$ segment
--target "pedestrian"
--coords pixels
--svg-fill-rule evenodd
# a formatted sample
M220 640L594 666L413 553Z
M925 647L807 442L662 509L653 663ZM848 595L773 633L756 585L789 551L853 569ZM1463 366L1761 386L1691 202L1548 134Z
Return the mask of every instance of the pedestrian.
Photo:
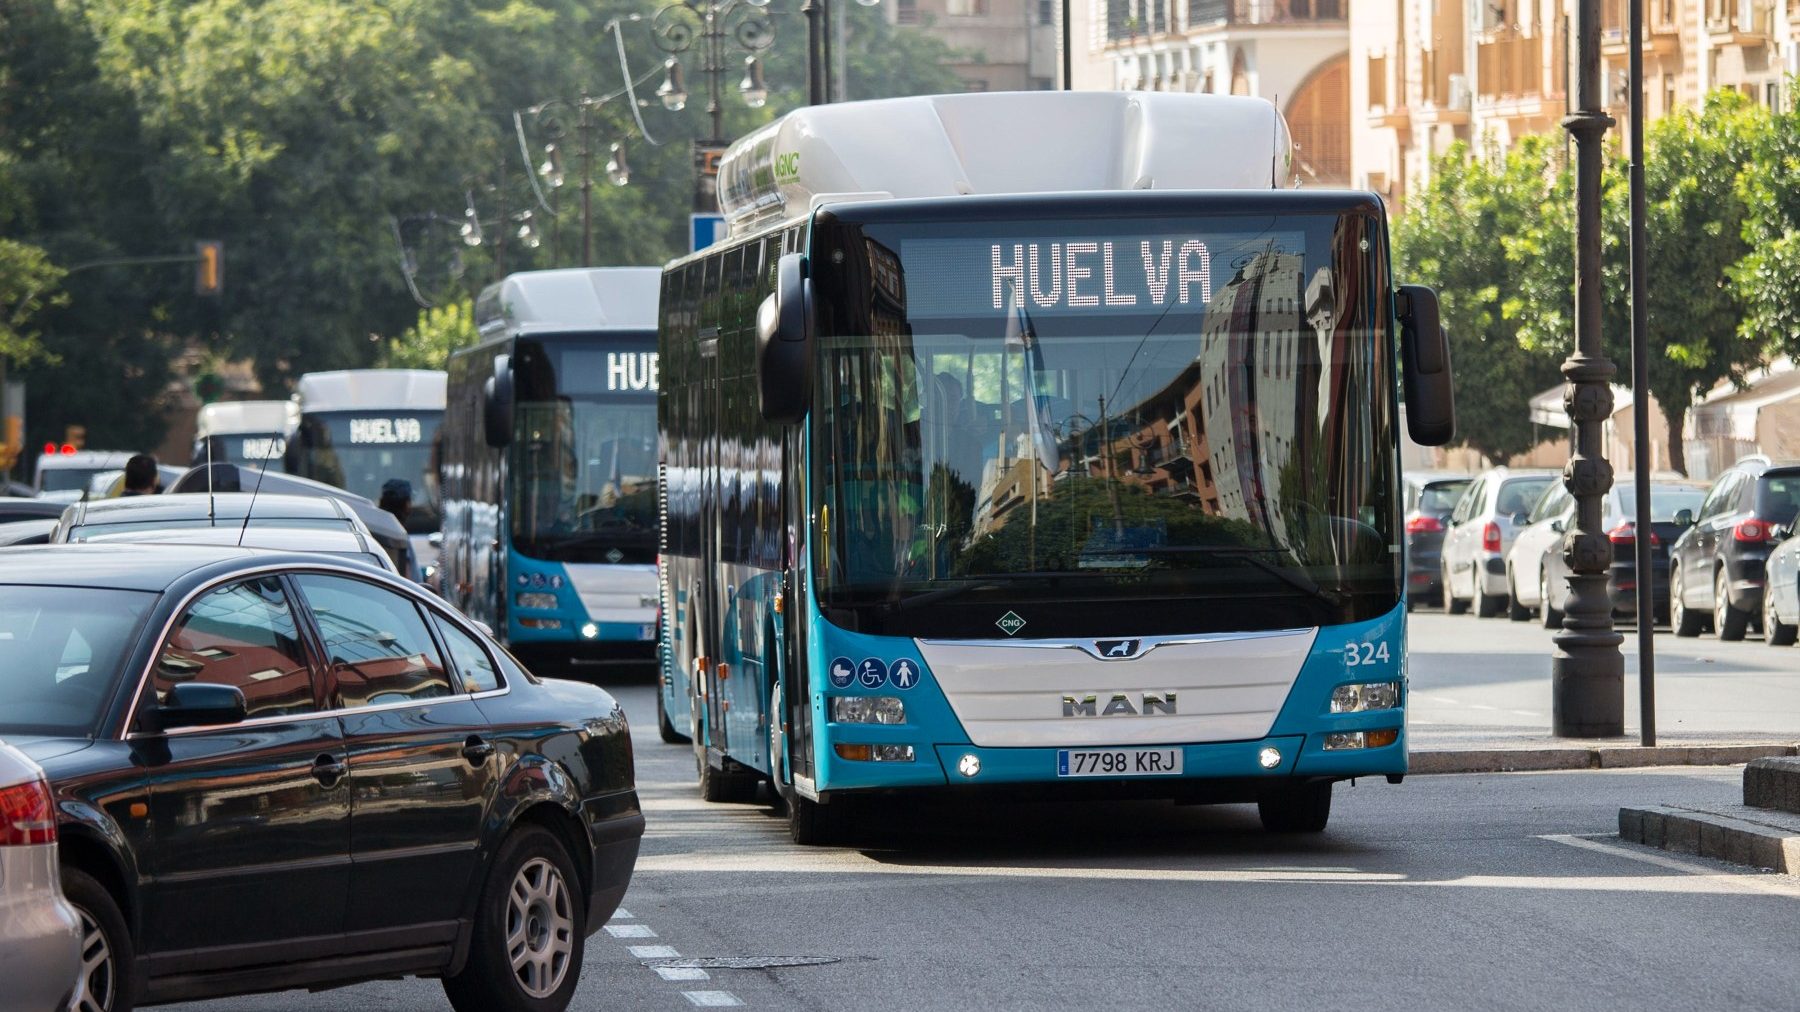
M163 490L161 483L157 458L153 454L141 453L128 458L124 470L122 496L136 496L160 494Z
M412 488L409 481L399 478L392 478L382 484L378 504L379 508L392 514L405 526L409 515L412 496Z

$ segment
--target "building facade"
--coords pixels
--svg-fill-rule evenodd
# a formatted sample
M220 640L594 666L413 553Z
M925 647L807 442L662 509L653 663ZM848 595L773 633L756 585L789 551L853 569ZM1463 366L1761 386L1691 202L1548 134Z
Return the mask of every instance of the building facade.
M1570 81L1574 26L1572 5L1565 0L1350 0L1351 185L1373 189L1395 202L1428 177L1434 159L1459 140L1504 151L1521 135L1554 133L1571 107ZM1755 101L1778 107L1787 100L1785 78L1800 69L1800 0L1644 0L1644 109L1649 120L1698 103L1714 88L1736 89ZM1626 0L1602 0L1602 74L1608 111L1623 128L1627 115L1628 8Z
M948 66L961 78L966 91L1052 90L1060 85L1058 37L1061 0L894 0L881 6L893 23L918 30L941 40L958 55Z
M1074 86L1078 89L1133 89L1262 96L1276 103L1287 119L1295 141L1297 174L1302 185L1341 186L1350 184L1350 85L1348 0L1069 0L1074 54Z

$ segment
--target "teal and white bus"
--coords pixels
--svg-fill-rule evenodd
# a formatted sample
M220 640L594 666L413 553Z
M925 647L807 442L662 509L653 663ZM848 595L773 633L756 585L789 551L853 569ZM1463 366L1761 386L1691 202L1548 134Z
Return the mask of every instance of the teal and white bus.
M660 272L656 267L552 270L514 274L483 292L475 306L481 341L452 355L443 446L444 525L438 576L441 593L469 616L488 624L514 651L566 674L577 663L652 660L657 631L656 556L659 529L656 502L656 316Z
M1392 284L1384 205L1372 193L1289 189L1291 146L1280 114L1261 99L1146 93L1029 93L906 98L798 110L737 142L721 162L720 191L730 236L664 270L660 328L664 530L662 735L692 740L704 798L745 801L763 780L783 799L796 842L839 839L865 798L941 792L1255 803L1272 831L1322 831L1336 780L1406 773L1406 643L1398 448L1401 387L1416 441L1436 445L1450 437L1449 363L1433 292Z

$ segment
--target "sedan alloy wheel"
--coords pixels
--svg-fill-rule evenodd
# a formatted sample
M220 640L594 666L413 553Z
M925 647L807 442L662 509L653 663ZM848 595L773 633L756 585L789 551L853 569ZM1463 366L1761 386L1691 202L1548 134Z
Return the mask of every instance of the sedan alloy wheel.
M509 959L521 990L533 998L542 999L555 992L569 972L574 929L570 891L559 870L545 858L534 858L523 866L515 876L509 893L506 942Z

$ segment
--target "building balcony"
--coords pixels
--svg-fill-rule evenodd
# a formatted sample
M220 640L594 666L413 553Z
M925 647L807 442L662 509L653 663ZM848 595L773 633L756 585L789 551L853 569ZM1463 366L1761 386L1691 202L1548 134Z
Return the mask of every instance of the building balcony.
M1369 127L1405 130L1409 128L1411 120L1411 110L1405 106L1390 108L1379 106L1372 106L1369 110L1367 119Z
M1708 43L1714 47L1729 46L1761 46L1771 42L1774 28L1773 5L1763 0L1738 0L1734 3L1719 3L1715 1L1707 6L1705 30Z
M1224 25L1233 26L1340 24L1347 21L1348 0L1191 0L1188 9L1189 24L1196 28Z
M1554 36L1547 48L1545 38L1527 35L1508 35L1488 38L1477 43L1477 84L1475 101L1486 109L1493 106L1505 114L1533 116L1538 114L1534 107L1550 95L1562 96L1562 45Z

